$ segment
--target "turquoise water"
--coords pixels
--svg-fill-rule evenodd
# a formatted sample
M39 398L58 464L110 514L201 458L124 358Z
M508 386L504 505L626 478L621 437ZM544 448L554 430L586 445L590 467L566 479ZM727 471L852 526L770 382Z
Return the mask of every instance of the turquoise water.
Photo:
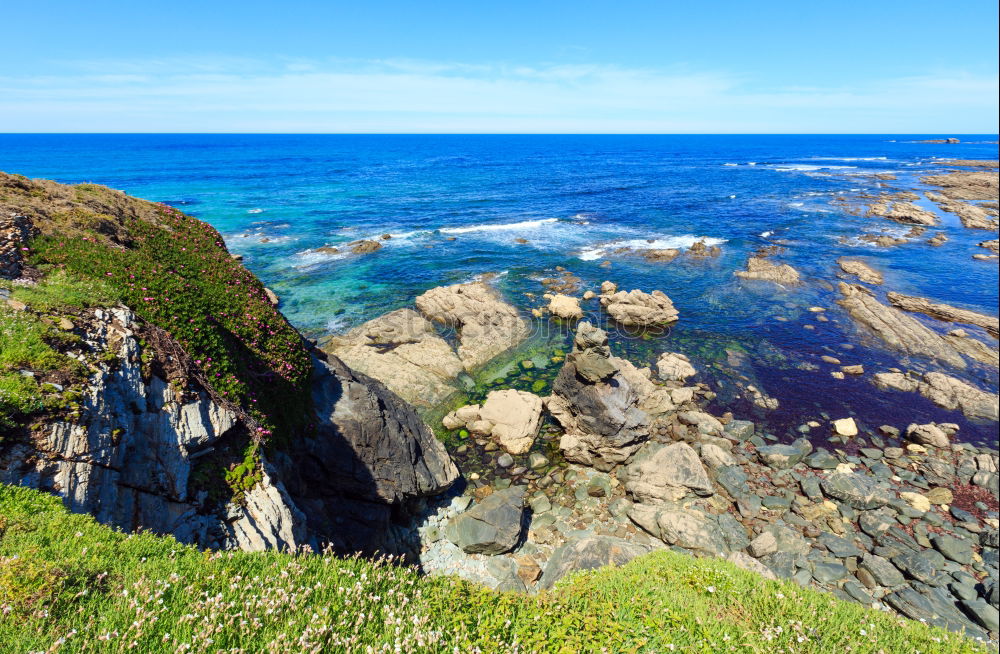
M964 229L954 215L941 214L949 242L937 249L917 242L889 249L862 245L852 238L872 228L899 226L848 214L829 201L879 189L871 173L892 173L900 177L889 188L911 189L918 177L940 168L937 158L997 158L996 135L960 135L959 145L913 143L926 136L546 136L0 135L0 169L69 183L96 182L170 204L213 224L225 235L229 247L282 298L282 310L303 332L316 337L342 331L387 311L412 304L414 297L431 287L497 274L494 283L521 308L534 306L525 293L543 293L540 281L561 265L582 279L585 289L610 278L624 288L661 289L672 298L682 317L667 335L645 339L615 333L614 348L641 363L668 349L691 355L719 397L716 406L765 421L774 433L789 438L804 420L853 414L866 426L940 420L960 423L965 441L996 441L996 424L973 424L916 396L878 392L866 379L833 380L818 357L826 353L876 372L887 368L934 369L927 361L905 361L863 340L835 304L836 258L861 255L886 274L884 288L996 314L998 279L996 263L970 259L989 232ZM807 283L795 290L741 282L732 275L757 248L779 241L789 249L780 258L799 269ZM686 247L701 237L721 246L722 255L711 259L680 258L668 264L613 254L617 247ZM731 396L741 375L781 401L780 409L764 413ZM316 248L392 234L379 251L365 256L316 252ZM995 393L997 371L976 366L957 375ZM558 347L563 337L545 322L547 333L530 344L537 350ZM810 306L826 307L829 322L818 322Z

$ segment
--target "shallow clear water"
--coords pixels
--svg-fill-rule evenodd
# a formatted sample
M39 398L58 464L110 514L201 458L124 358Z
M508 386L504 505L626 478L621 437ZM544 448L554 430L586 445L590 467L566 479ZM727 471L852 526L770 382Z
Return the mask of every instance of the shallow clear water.
M555 266L568 268L592 288L607 278L626 288L661 289L672 298L682 318L666 335L646 340L616 334L613 348L638 362L654 360L660 351L681 351L694 358L720 395L718 405L768 422L773 432L787 438L806 419L852 415L869 427L935 419L960 423L963 440L996 442L996 424L973 424L914 395L878 392L866 379L833 380L818 357L827 353L875 372L890 367L932 369L926 362L904 361L864 340L834 302L838 297L823 281L835 284L838 256L863 256L886 273L884 288L996 314L998 279L996 263L970 259L989 232L964 229L954 215L941 214L949 242L937 249L918 242L887 249L838 241L892 223L849 215L829 200L879 188L869 173L890 172L900 176L889 188L911 189L917 178L939 168L935 158L997 158L996 135L961 135L959 145L913 143L926 136L459 136L233 135L0 135L0 170L69 183L96 182L173 205L215 225L246 264L282 297L282 309L301 330L313 336L346 329L387 311L412 304L412 298L431 287L473 279L483 273L501 273L495 282L519 306L529 307L525 292L542 293L539 279L553 275ZM732 275L754 250L778 239L789 248L781 258L796 267L808 282L796 290L741 282ZM722 245L721 257L699 261L683 257L668 264L612 254L615 247L685 247L702 236ZM782 402L779 410L756 415L750 405L728 399L740 374ZM385 234L393 234L380 251L364 256L318 253L312 249ZM997 371L974 367L960 376L995 393ZM530 356L542 356L562 342L558 334L532 340ZM551 377L557 365L517 382L526 385ZM827 307L828 322L817 322L809 306Z

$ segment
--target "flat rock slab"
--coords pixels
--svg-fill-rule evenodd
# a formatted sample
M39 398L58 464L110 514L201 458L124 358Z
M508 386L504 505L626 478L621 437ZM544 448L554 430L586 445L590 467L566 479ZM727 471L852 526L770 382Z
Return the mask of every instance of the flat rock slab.
M826 495L842 502L855 509L864 510L874 509L884 506L893 499L888 492L876 484L874 480L866 476L857 474L834 473L821 482L821 488Z

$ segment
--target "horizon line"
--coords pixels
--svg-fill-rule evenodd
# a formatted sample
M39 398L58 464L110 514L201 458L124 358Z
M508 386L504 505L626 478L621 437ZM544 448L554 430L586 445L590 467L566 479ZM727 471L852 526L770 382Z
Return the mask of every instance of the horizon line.
M1000 136L997 132L825 132L640 132L413 132L401 131L371 132L281 131L125 131L117 132L95 131L53 131L49 132L27 131L14 131L12 132L0 132L0 136L41 135L294 135L339 136L549 136L821 136L825 135L834 136L939 136L943 138L958 136Z

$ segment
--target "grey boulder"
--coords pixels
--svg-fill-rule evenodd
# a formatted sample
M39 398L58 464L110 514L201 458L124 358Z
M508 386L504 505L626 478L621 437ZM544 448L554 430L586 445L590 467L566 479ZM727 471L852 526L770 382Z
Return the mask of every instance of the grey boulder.
M466 552L492 555L499 554L513 550L520 540L523 526L525 486L514 486L493 493L467 511L452 519L445 528L445 536L453 543Z

